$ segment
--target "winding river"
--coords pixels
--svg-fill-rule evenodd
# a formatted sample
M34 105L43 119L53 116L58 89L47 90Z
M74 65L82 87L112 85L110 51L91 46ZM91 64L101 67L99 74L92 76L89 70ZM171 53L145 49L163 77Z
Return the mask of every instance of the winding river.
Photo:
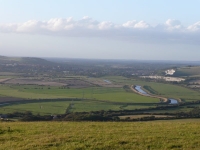
M134 89L141 94L147 96L151 96L151 97L153 96L149 94L142 89L141 86L137 85L133 87L135 88ZM171 98L170 98L167 100L171 102L168 104L178 104L178 100Z
M144 95L149 96L149 94L142 89L141 90L141 86L137 85L134 87L135 89L136 90L140 93Z

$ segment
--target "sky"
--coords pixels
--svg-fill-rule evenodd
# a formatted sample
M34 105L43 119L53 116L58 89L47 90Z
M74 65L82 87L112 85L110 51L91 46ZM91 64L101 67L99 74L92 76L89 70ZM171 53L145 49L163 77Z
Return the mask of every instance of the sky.
M200 0L194 0L190 1L186 0L128 0L124 1L120 0L70 0L20 0L0 0L0 55L9 56L40 57L77 58L102 59L120 59L143 60L175 60L200 61Z

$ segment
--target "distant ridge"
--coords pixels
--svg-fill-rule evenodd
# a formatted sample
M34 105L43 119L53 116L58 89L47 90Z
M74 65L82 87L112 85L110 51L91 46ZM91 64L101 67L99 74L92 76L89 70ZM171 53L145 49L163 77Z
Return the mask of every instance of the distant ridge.
M1 56L0 54L0 63L3 64L11 64L15 63L20 64L33 64L37 65L36 64L40 65L44 64L45 65L49 65L47 64L52 65L56 63L40 58L32 57L13 57Z

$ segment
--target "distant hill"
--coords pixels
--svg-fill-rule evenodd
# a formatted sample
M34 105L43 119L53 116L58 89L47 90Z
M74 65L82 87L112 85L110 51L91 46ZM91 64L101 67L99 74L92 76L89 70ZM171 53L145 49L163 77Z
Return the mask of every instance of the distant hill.
M12 57L0 56L0 63L3 64L15 64L13 63L20 64L33 64L37 65L35 64L42 65L51 65L56 64L56 63L49 61L46 60L41 58L31 57Z
M195 77L200 76L200 66L186 66L188 67L184 67L178 68L174 74L174 76L197 76Z

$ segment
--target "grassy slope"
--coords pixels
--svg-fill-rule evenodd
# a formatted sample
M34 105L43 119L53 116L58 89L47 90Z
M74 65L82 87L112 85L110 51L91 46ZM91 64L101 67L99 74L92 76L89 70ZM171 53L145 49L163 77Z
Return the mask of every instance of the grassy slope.
M199 76L200 74L200 66L195 66L197 67L186 67L178 68L174 75L177 76Z
M139 149L137 150L151 149L200 149L200 143L199 139L200 135L200 131L199 128L200 124L199 120L191 120L185 121L172 121L140 122L132 122L128 123L122 122L85 122L39 122L31 123L33 122L0 123L0 146L2 150L7 149L23 150L28 149L73 149L110 149ZM10 131L8 131L8 127L10 127Z
M49 64L51 65L56 63L51 62L41 58L29 57L10 57L0 56L0 63L7 64L11 64L15 63L22 64L26 63L27 64Z

